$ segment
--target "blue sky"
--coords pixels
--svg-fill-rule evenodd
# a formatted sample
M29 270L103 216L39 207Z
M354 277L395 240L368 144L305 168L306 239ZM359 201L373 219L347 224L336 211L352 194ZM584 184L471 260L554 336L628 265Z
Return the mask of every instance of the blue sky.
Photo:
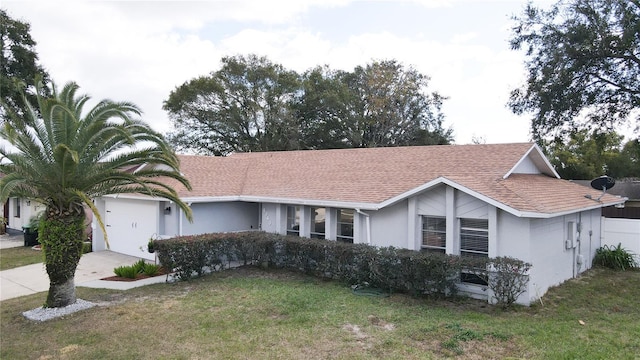
M524 0L438 0L403 1L296 0L269 1L253 0L227 1L63 1L26 1L4 0L1 5L13 17L30 23L41 62L59 85L72 80L96 100L107 98L132 101L144 109L143 119L161 132L172 129L161 104L175 87L192 78L218 70L222 56L255 53L299 72L320 65L327 65L335 69L351 70L374 60L395 59L431 77L429 91L436 91L450 98L444 104L445 126L453 128L456 144L470 143L474 137L483 138L488 143L522 142L529 140L529 117L513 115L506 107L509 91L524 81L523 53L510 50L508 43L512 15L520 13L526 4ZM552 1L536 0L533 4L548 7Z

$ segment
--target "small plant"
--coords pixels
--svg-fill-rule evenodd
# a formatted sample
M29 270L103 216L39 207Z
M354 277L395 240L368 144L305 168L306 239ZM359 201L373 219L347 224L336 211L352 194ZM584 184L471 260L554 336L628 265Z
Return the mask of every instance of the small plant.
M150 238L148 242L147 248L149 253L155 253L154 242L153 238Z
M141 259L132 265L128 266L121 266L114 269L115 275L120 277L134 279L140 274L143 274L152 277L158 275L162 269L161 265L147 263L142 259Z
M474 330L462 328L459 323L455 323L444 326L447 328L455 332L452 337L442 342L441 346L453 352L457 355L462 355L464 352L460 342L465 342L473 340L478 340L480 341L484 339L484 335Z
M625 270L639 267L634 258L634 254L623 248L622 247L620 242L616 247L606 245L596 250L596 254L594 260L594 264L617 270Z
M116 267L114 270L115 275L120 277L132 279L135 279L138 273L134 266L119 266L121 267Z
M147 266L146 262L142 259L140 259L140 260L133 264L132 266L138 275L144 273L145 269L146 265Z
M154 264L150 264L146 263L144 268L143 273L148 276L152 277L158 275L160 272L162 268L160 265Z

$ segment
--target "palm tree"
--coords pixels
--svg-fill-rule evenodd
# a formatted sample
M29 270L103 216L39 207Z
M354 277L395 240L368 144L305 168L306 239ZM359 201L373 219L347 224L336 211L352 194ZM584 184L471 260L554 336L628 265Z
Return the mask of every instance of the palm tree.
M26 197L37 201L46 206L39 228L39 240L45 255L45 263L50 282L50 286L46 302L46 307L63 307L76 302L74 274L82 253L85 215L84 209L88 206L95 215L102 230L106 234L105 227L91 199L109 194L136 193L173 200L191 220L191 212L188 206L178 198L176 191L162 182L163 178L175 179L190 190L189 181L179 173L179 160L163 137L137 118L142 112L132 103L103 100L85 113L83 109L90 97L86 95L75 96L79 86L71 81L59 92L52 84L52 97L39 96L22 118L5 106L10 117L0 130L0 137L6 141L0 143L0 173L6 174L0 181L0 199L2 203L10 196ZM125 170L147 164L134 172Z

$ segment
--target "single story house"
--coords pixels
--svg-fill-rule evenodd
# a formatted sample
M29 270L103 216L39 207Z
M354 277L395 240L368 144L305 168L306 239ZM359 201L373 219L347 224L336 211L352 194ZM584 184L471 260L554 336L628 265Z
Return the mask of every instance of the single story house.
M111 250L152 259L153 255L146 252L146 244L151 237L166 237L204 233L254 230L339 241L440 252L465 256L514 257L533 264L527 291L519 298L518 303L529 304L542 296L548 288L578 275L591 267L594 254L601 244L601 212L603 207L624 203L626 199L581 186L561 179L537 145L530 143L509 144L425 146L251 153L238 153L226 157L180 156L182 173L190 180L194 190L188 191L176 182L170 182L193 211L194 221L189 223L180 209L168 200L124 194L95 199L105 222ZM460 285L462 291L479 298L489 298L486 285L470 279ZM94 232L94 250L104 248L103 236L99 230Z

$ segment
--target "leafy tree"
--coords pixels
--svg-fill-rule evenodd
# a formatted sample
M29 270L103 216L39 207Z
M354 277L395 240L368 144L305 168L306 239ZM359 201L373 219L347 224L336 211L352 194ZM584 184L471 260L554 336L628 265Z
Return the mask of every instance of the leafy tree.
M640 2L635 0L562 0L546 11L529 4L522 15L514 18L518 24L512 29L511 46L514 50L522 49L526 50L528 77L525 85L512 91L509 103L511 109L515 114L533 113L532 132L536 140L549 136L559 136L583 128L604 133L636 116L636 122L639 118L637 110L640 106L640 18Z
M429 78L412 68L406 68L394 61L373 62L365 67L357 67L354 72L334 71L327 66L315 68L299 75L267 60L252 55L244 57L223 58L222 69L208 76L194 79L175 89L164 104L177 130L171 133L170 140L180 149L208 154L223 155L232 152L389 146L447 144L452 140L452 130L443 128L441 106L444 98L437 93L425 93Z
M344 80L356 97L356 101L352 106L355 121L349 139L352 147L367 147L445 144L450 143L452 131L443 129L442 124L444 117L441 111L442 102L447 99L436 92L426 93L429 77L420 73L412 67L406 68L395 60L375 61L365 67L356 67L353 73L346 75Z
M164 107L177 130L170 134L170 141L180 149L194 151L208 154L221 155L233 152L288 150L299 148L298 130L296 121L291 110L291 103L294 99L299 86L297 74L271 62L267 58L251 55L247 57L239 56L222 58L222 69L207 76L200 77L185 83L173 91L165 102Z
M312 69L303 74L301 82L302 91L296 100L294 107L300 126L301 147L305 149L324 149L353 147L350 134L357 131L357 122L354 118L354 104L358 103L359 99L351 90L343 80L348 73L332 70L327 66Z
M26 112L26 105L22 98L25 91L29 100L35 101L35 79L39 75L44 83L48 82L48 75L38 62L38 56L35 50L36 43L29 34L30 24L12 19L5 10L0 9L0 99L17 114L21 115ZM7 112L0 107L0 122L6 120ZM48 87L42 87L43 95L48 95Z
M64 307L76 301L74 274L82 252L85 214L84 205L92 210L104 232L104 225L91 199L109 194L137 193L170 199L180 206L191 219L190 208L179 199L174 189L163 183L162 179L173 179L190 189L189 182L179 173L179 161L163 137L143 122L133 117L140 115L140 110L132 103L103 100L83 114L84 105L91 99L87 95L76 96L78 85L68 82L60 92L53 86L52 97L37 96L35 104L25 100L28 105L24 118L10 107L4 107L10 119L0 130L0 137L12 146L0 146L0 155L5 158L0 164L0 172L6 174L0 181L0 199L3 203L9 196L32 198L46 206L39 230L39 240L44 250L46 270L50 279L50 287L46 302L47 307ZM152 165L135 172L125 171L141 164ZM42 93L39 83L36 94Z
M615 159L608 164L608 175L612 176L615 178L640 178L640 139L633 139L626 142Z
M603 175L618 176L612 172L611 167L619 163L621 158L620 149L623 137L615 132L601 133L590 133L584 129L572 133L568 135L565 141L557 141L549 142L546 147L550 162L552 163L561 177L565 179L582 180L592 179Z

